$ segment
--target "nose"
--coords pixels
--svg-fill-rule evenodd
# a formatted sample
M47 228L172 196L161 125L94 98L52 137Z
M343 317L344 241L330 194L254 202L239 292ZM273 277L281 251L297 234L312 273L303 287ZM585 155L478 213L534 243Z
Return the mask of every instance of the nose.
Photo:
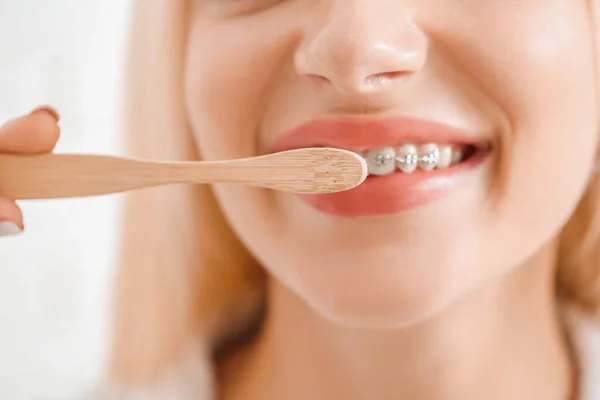
M324 83L344 93L351 94L370 93L384 90L421 70L427 59L427 37L411 18L409 11L402 1L386 1L385 8L377 5L378 1L370 0L329 0L316 11L314 17L295 56L295 67L299 74Z

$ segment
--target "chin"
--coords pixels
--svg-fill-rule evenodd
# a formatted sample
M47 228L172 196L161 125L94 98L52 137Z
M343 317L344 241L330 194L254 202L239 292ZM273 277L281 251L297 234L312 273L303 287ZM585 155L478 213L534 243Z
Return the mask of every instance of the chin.
M361 329L383 330L404 328L415 325L432 317L443 310L450 303L446 296L436 293L430 288L423 287L418 290L400 293L379 292L374 288L359 294L341 290L333 304L329 296L307 290L299 294L312 309L324 318L339 324Z
M283 283L294 292L317 313L329 320L346 325L366 329L390 329L401 328L416 324L433 316L452 304L462 291L462 286L458 282L464 282L464 270L453 267L454 263L439 261L445 257L418 255L420 263L401 263L402 252L397 249L386 254L384 250L346 253L341 260L339 254L334 262L327 254L312 258L311 262L293 266L296 271L292 278Z

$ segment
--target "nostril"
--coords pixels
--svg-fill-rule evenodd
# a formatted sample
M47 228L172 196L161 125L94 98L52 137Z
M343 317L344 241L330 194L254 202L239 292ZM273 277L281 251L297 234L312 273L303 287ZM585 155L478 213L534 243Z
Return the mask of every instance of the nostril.
M329 79L321 75L313 74L309 74L308 77L316 81L321 82L329 82Z
M333 83L326 77L321 75L315 74L307 74L306 77L317 85L329 84Z
M401 71L394 71L382 73L372 74L361 80L358 75L353 78L349 78L335 82L325 76L318 74L305 74L306 77L317 85L332 85L345 92L360 92L366 90L381 88L390 84L397 80L410 76L410 73Z
M384 85L389 83L392 81L400 79L409 75L408 73L399 71L392 71L394 72L389 72L374 74L367 76L364 80L364 86L369 88L372 87L376 87Z

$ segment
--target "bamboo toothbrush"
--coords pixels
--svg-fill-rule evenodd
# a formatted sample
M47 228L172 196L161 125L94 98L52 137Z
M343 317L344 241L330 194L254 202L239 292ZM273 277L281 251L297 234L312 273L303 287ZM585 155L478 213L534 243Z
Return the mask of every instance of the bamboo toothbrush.
M333 193L350 189L365 181L367 173L366 163L360 155L346 150L327 148L307 148L248 158L222 161L186 162L161 162L129 159L120 157L96 155L59 154L41 155L0 155L0 196L16 200L62 198L94 196L121 192L148 187L172 184L192 184L233 183L303 194Z

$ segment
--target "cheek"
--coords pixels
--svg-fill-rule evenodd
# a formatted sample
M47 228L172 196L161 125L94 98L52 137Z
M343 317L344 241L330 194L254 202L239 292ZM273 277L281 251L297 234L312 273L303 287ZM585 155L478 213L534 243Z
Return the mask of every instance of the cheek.
M514 13L514 7L498 7L479 13L472 23L465 20L451 21L442 28L444 36L450 38L447 44L451 51L473 78L475 86L489 94L506 116L510 128L519 129L519 125L545 123L552 125L561 120L575 120L581 115L586 115L584 123L588 124L590 114L595 107L594 80L594 46L587 8L571 6L572 1L558 0L547 2L555 7L541 7L541 0L523 1L519 13ZM453 23L467 26L457 32ZM502 25L495 29L489 29L497 25Z
M273 105L273 93L285 83L281 77L289 71L295 41L294 30L288 18L265 21L255 20L213 23L204 20L195 22L190 37L186 67L185 82L186 105L193 131L198 142L202 158L209 160L247 157L259 154L262 147L263 117ZM272 239L283 231L286 220L285 204L282 204L280 193L237 185L214 185L215 194L227 219L235 231L242 233L242 240L251 244L250 248L269 248ZM281 26L286 20L288 26ZM263 261L258 253L258 260Z
M198 139L203 157L207 159L219 159L257 155L261 139L259 135L261 118L268 106L271 89L277 86L277 77L288 45L280 30L278 35L273 34L277 27L270 28L263 26L259 29L252 23L242 25L223 22L216 24L201 20L193 27L189 43L185 85L186 103L192 125Z
M563 53L556 52L552 57L540 56L531 60L531 75L527 81L518 80L510 85L516 97L521 99L519 109L512 108L511 122L512 136L503 140L504 162L499 167L499 174L506 179L498 182L511 182L513 199L525 213L523 222L527 224L527 215L548 216L559 213L558 218L546 218L552 223L561 223L566 221L587 186L587 180L594 163L598 145L597 106L595 84L594 64L588 32L582 32L580 36L572 38L569 44L562 43ZM525 194L531 194L531 199L525 198Z
M524 233L530 231L531 240L540 240L555 233L570 215L584 189L595 158L598 138L597 123L597 100L595 90L595 69L593 37L585 7L574 7L563 0L556 0L547 8L532 5L528 11L526 1L521 15L502 13L496 16L505 25L513 29L486 29L476 25L456 38L455 49L466 65L478 79L477 85L490 95L502 115L495 170L490 189L492 196L490 217L496 224L506 228L499 231L507 235L519 230ZM479 37L469 36L469 32L479 32ZM493 21L485 17L481 23Z

